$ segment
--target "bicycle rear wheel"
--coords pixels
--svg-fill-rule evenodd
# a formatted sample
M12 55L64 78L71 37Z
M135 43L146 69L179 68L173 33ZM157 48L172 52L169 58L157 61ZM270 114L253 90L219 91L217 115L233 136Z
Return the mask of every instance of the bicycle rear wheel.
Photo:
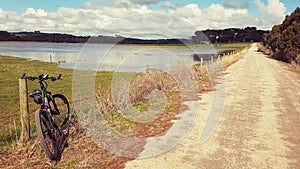
M67 99L64 95L60 94L54 94L53 96L52 94L52 99L49 103L49 104L51 108L54 121L56 123L60 130L68 126L63 126L66 124L70 117L70 112L69 103Z
M35 114L36 127L38 136L40 139L41 145L47 156L50 160L57 160L58 156L58 148L56 144L56 139L55 135L57 131L58 130L52 127L51 126L50 122L47 116L47 112L43 110L37 110Z

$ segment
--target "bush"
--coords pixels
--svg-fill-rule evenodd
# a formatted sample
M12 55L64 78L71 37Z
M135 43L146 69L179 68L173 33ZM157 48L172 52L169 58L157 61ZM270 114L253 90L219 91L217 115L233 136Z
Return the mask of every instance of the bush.
M300 9L298 6L295 11L289 15L288 14L282 24L273 26L272 30L269 34L264 34L263 39L263 44L268 47L272 49L273 52L275 52L274 58L285 62L291 62L296 60L299 55L300 51Z

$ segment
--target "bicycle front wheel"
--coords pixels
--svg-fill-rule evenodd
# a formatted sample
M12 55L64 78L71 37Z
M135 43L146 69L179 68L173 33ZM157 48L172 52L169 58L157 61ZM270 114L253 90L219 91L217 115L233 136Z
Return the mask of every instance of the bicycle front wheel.
M47 156L50 160L57 160L58 156L58 148L56 144L55 133L56 131L57 133L57 129L53 128L49 121L47 112L42 110L38 110L35 114L36 127L38 136L40 139L41 145Z
M63 127L69 119L70 117L70 112L69 103L67 99L64 95L60 94L54 94L53 96L52 94L52 99L49 103L51 108L54 121L56 123L60 130L62 129L62 125Z

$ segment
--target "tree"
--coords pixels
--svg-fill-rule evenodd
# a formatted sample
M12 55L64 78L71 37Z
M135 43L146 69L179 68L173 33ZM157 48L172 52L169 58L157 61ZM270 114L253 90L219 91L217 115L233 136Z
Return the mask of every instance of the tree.
M270 48L276 53L275 58L286 62L291 62L295 60L299 59L300 51L300 9L298 6L295 11L289 15L286 16L285 19L282 24L273 26L272 31L269 33L264 35L263 38L263 44L268 47Z

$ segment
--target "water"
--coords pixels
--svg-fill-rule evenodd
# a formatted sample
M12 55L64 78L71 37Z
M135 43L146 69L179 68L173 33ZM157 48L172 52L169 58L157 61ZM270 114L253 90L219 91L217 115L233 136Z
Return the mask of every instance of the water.
M219 51L212 49L201 49L179 48L148 47L144 47L140 45L125 45L103 44L88 44L66 43L29 42L0 42L0 55L4 55L13 56L48 62L50 61L59 63L58 67L75 69L88 70L122 71L139 71L144 69L148 64L150 68L163 69L170 69L179 63L183 61L189 64L195 64L199 62L193 59L193 54L203 54L203 56L210 55L215 55L221 51Z

